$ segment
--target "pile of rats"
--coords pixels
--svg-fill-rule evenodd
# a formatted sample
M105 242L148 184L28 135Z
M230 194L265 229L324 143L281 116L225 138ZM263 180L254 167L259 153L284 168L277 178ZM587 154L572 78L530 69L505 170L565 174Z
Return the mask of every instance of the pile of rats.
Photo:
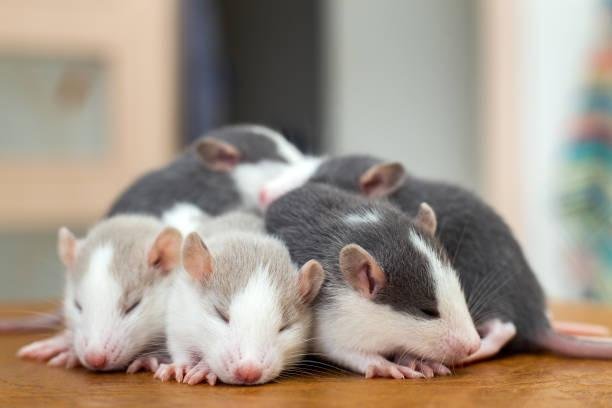
M494 210L470 192L453 185L425 180L407 174L401 164L367 156L316 157L304 155L279 132L260 125L233 125L207 132L169 165L139 178L117 199L106 215L79 239L64 226L58 233L58 254L67 272L63 308L54 316L0 322L0 332L44 329L61 323L60 333L20 348L18 356L65 368L81 367L95 371L153 371L155 379L190 384L263 384L300 370L294 368L310 354L368 378L413 379L449 375L452 369L503 354L549 352L568 357L612 359L612 342L605 327L553 320L547 310L545 295L511 231Z

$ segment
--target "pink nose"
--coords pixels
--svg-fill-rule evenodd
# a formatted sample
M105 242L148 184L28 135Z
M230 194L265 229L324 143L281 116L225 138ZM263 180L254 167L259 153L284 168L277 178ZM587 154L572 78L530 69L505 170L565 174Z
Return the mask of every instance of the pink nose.
M478 350L480 346L480 342L468 341L463 341L455 337L449 337L447 341L448 346L451 351L457 358L461 359L465 357L470 356Z
M262 372L261 368L251 363L247 363L240 366L236 369L234 375L237 381L247 384L251 384L257 382L261 378Z
M103 369L106 364L106 356L103 352L99 351L87 351L84 357L85 363L89 365L95 369Z
M266 189L262 188L259 193L259 203L260 207L265 208L269 204L268 199L268 194Z

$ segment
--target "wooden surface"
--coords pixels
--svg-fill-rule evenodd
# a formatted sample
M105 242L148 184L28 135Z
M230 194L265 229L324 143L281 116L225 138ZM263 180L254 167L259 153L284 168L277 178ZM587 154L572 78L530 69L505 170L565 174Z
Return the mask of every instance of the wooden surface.
M222 405L226 407L245 406L253 407L292 406L316 407L321 406L352 407L356 406L385 408L395 406L479 406L496 408L510 406L561 407L585 407L612 406L612 362L564 359L545 355L523 355L495 360L456 370L454 376L427 380L366 380L357 376L329 373L285 379L277 383L253 387L219 386L211 387L206 385L192 386L154 381L151 374L99 374L78 370L53 369L41 364L18 360L14 354L21 345L45 335L0 335L0 407L71 406L87 407L162 406L211 406ZM612 309L585 305L558 305L553 308L556 318L575 319L612 326ZM0 318L12 315L17 308L0 308Z

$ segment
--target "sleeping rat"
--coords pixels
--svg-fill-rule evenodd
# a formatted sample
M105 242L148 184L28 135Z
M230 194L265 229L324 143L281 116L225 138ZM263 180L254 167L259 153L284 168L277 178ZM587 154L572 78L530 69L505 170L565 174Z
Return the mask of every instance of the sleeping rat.
M181 235L175 228L165 227L158 219L148 216L118 215L99 222L90 230L85 238L78 239L65 228L59 229L58 250L60 257L66 268L67 280L64 301L65 330L57 336L25 346L18 352L19 356L48 362L52 366L72 367L80 363L88 369L103 371L115 370L128 368L128 372L136 371L142 367L155 370L158 363L156 350L163 349L166 299L174 269L178 267L180 259Z
M435 212L426 204L422 204L414 221L390 204L378 202L322 184L309 183L281 197L268 207L265 217L267 230L285 241L294 260L300 264L311 258L320 260L326 273L326 279L315 304L314 348L329 360L370 377L418 378L451 373L444 365L462 361L478 349L480 340L469 313L458 277L444 250L434 237L436 226Z
M547 316L544 293L510 230L501 218L487 205L470 192L449 184L433 182L406 176L402 166L397 163L386 163L368 156L348 156L319 160L319 166L309 166L310 177L303 172L299 178L282 177L277 181L272 181L266 191L260 197L271 199L308 178L372 197L386 197L407 214L416 214L421 202L426 201L436 209L440 226L437 236L452 259L452 263L458 273L469 304L471 315L483 338L480 350L463 362L471 362L493 356L501 350L512 352L547 350L566 356L604 358L612 358L612 345L608 342L589 342L560 334L606 334L606 329L601 327L560 322L550 322Z
M206 380L213 386L217 379L229 384L261 384L274 379L286 368L299 360L304 352L309 335L311 319L310 303L317 294L324 278L324 273L319 262L305 260L299 272L291 261L287 249L279 240L265 235L261 218L248 213L234 212L199 222L185 240L182 257L184 270L180 272L170 294L166 320L167 326L168 347L172 358L172 364L162 364L154 375L164 382L174 377L177 382L196 384Z

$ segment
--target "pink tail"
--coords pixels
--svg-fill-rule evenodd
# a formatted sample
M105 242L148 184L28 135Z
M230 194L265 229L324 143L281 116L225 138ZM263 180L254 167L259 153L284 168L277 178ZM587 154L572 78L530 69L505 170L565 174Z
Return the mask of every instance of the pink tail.
M552 352L563 356L581 358L604 359L612 359L612 338L608 337L596 338L598 339L591 338L587 339L560 334L551 330L547 334L541 337L537 342L543 348Z
M61 314L57 313L52 315L36 316L23 318L0 320L0 333L32 332L37 331L46 331L58 328L62 322L62 318Z

